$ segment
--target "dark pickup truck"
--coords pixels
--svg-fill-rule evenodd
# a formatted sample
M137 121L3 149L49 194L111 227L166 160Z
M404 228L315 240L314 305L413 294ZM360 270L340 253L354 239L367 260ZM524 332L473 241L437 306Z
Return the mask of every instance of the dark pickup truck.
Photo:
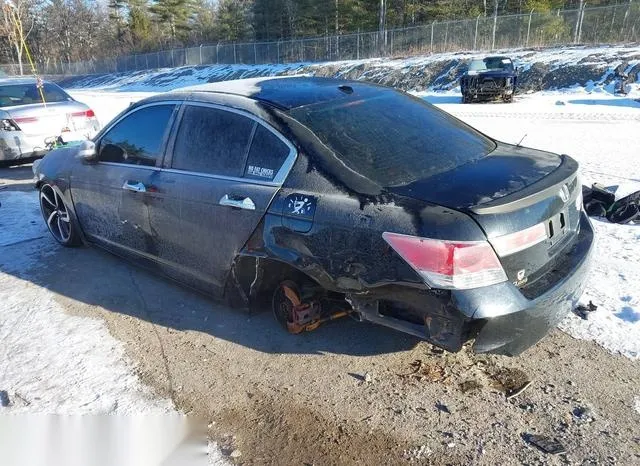
M505 102L511 102L516 89L517 79L517 72L512 61L509 57L501 56L492 56L479 59L474 59L470 62L467 70L460 80L463 103L484 100L490 100L500 98Z

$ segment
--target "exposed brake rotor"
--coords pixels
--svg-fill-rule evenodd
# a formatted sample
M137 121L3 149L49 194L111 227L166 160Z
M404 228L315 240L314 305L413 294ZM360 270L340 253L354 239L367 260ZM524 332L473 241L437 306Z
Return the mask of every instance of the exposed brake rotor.
M320 301L316 300L312 300L308 302L303 302L296 283L292 281L284 281L279 286L274 293L272 304L274 314L279 323L290 333L297 334L307 331L312 331L319 327L322 323L348 315L350 311L343 310L329 314L323 311L323 307Z

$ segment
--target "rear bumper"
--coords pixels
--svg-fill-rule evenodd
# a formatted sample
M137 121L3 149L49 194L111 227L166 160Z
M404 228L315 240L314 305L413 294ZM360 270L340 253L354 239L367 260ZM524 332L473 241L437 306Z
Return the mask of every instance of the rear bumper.
M46 153L44 142L40 145L34 143L31 139L26 137L21 131L0 131L0 161L9 161L41 156Z
M577 240L560 258L553 272L527 287L526 294L536 298L529 299L512 283L507 282L492 286L475 289L450 292L439 290L393 290L382 294L379 290L376 297L351 297L353 305L363 319L420 337L450 351L458 351L467 340L474 338L473 350L478 353L491 353L516 356L539 341L573 309L585 289L594 242L594 233L587 215L581 211L580 230Z
M21 131L0 131L0 161L8 161L25 159L42 156L48 152L45 141L49 137L63 136L66 141L76 140L80 140L95 136L99 130L99 125L97 120L91 122L89 127L73 132L66 132L55 135L27 136Z
M514 286L510 284L511 291L502 290L500 300L512 301L517 311L494 316L486 315L484 324L475 339L474 351L480 353L494 353L512 356L519 354L539 341L567 315L576 305L585 288L594 244L594 233L589 220L585 213L581 211L581 222L578 240L569 251L565 252L554 274L562 274L564 278L550 286L546 283L533 283L530 288L540 287L542 291L535 299L528 299ZM475 313L474 317L481 317L480 311L492 312L489 306Z

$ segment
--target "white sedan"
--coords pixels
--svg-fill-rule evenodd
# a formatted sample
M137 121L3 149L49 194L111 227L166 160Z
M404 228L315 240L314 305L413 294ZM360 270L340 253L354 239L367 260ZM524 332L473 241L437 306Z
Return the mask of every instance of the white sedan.
M56 143L92 138L99 130L100 125L92 109L68 95L62 88L51 82L38 82L35 78L21 79L0 79L0 165L10 165L42 156Z

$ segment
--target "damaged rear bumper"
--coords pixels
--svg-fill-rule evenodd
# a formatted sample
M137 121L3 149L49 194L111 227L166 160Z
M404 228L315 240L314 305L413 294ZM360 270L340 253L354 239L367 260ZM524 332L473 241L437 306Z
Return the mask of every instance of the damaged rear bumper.
M457 291L425 290L397 287L380 290L368 295L351 296L350 301L363 320L387 326L422 338L449 351L458 351L466 341L475 338L473 350L478 353L491 353L516 356L539 341L574 308L585 288L594 241L594 233L587 216L582 211L578 239L562 256L547 275L521 289L509 282L481 288Z

